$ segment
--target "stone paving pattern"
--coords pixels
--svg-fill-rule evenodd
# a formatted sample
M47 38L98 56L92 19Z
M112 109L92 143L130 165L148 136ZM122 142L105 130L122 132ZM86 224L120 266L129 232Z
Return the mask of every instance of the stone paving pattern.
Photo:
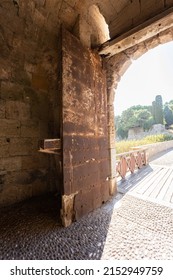
M61 227L58 218L57 204L59 198L46 196L32 199L9 208L1 209L0 222L0 260L16 259L20 260L25 259L42 259L73 260L125 259L129 260L134 259L154 259L159 260L164 259L168 260L173 258L173 209L168 207L140 199L127 194L126 195L118 194L118 195L98 209L87 215L67 228Z

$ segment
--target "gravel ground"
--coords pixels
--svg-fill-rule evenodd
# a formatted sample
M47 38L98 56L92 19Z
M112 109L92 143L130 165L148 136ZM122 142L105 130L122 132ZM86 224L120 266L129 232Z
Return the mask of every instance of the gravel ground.
M173 259L173 209L128 195L118 195L98 209L87 215L67 228L61 227L58 219L59 213L57 208L58 202L57 197L47 197L36 198L16 205L12 207L1 209L0 222L0 259L18 259L16 260L29 259L78 260L121 259Z

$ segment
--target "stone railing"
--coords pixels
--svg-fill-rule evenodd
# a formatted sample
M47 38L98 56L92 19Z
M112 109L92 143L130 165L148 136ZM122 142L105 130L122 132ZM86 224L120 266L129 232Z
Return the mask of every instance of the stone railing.
M124 179L127 173L129 172L134 173L135 169L139 169L143 166L147 165L146 149L138 149L140 150L130 151L125 153L117 154L116 157L117 158L116 163L116 174L118 178L119 176Z
M136 150L145 149L147 152L147 160L150 162L153 158L154 157L161 152L171 149L173 149L173 140L171 140L169 141L159 142L151 144L135 147L132 148L132 150Z

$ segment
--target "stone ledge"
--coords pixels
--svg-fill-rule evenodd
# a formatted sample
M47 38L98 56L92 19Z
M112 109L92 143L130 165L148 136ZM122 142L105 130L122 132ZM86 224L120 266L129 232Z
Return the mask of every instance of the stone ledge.
M169 140L171 141L167 141L161 142L145 145L140 146L136 147L132 147L132 149L140 149L144 148L147 149L147 160L150 161L151 161L152 157L154 156L160 152L164 151L168 149L173 148L173 140Z

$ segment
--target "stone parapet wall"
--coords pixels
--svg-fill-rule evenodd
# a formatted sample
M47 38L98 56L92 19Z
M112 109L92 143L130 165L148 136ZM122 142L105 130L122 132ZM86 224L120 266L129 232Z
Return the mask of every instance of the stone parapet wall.
M151 161L154 156L158 154L159 154L159 152L165 151L169 149L173 148L173 140L170 141L160 142L152 144L145 145L132 148L133 149L137 149L146 148L147 150L147 160L150 161Z

